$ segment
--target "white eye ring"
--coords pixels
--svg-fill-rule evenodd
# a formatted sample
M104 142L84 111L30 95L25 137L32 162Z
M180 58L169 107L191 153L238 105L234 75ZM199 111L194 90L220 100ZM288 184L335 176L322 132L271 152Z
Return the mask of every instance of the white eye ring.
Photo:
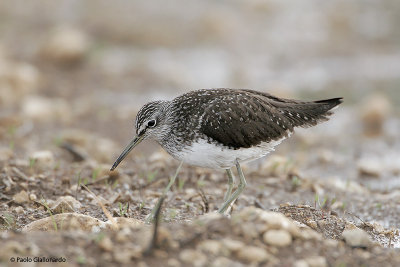
M147 125L148 127L152 127L156 126L156 121L157 120L153 119L149 121L148 120Z

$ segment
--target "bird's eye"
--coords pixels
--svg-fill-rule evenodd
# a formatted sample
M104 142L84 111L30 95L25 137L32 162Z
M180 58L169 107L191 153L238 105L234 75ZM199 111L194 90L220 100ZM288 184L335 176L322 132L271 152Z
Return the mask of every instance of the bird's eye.
M148 121L147 126L150 127L154 127L156 124L156 120L153 119L153 120Z

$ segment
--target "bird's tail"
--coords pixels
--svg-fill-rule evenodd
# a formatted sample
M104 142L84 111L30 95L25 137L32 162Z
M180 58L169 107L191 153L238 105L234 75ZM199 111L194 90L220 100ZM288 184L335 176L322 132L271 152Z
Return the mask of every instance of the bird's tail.
M287 119L291 122L293 126L298 127L308 127L313 126L321 122L328 120L330 115L332 115L332 109L334 108L343 102L342 97L338 98L334 98L322 100L306 102L298 102L294 104L289 105L283 108L283 113Z

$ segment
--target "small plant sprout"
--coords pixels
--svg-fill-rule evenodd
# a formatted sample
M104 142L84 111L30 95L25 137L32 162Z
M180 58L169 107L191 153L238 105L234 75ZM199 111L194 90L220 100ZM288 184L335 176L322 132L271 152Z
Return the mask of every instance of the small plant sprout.
M12 150L14 150L15 146L15 141L13 140L12 139L9 143L9 148Z
M15 223L16 222L14 216L10 213L3 213L1 217L2 217L2 218L5 223L5 224L4 228L7 229L12 229L12 227ZM3 229L3 225L2 227L0 229Z
M93 237L93 240L97 243L101 242L104 238L105 237L105 233L103 232L97 232L99 233L95 233Z
M279 161L276 162L275 161L271 167L271 173L275 173L279 166L280 166L281 162L277 162Z
M100 168L97 168L93 170L92 173L92 182L96 180L100 171Z
M145 223L149 223L153 221L157 212L159 211L162 204L168 191L169 191L172 185L175 184L176 179L182 166L183 162L184 161L181 161L174 175L171 177L169 182L167 186L163 191L163 193L162 195L159 199L156 205L151 212L147 217L145 221L147 222Z
M198 180L197 182L197 186L200 188L205 186L205 182L202 180Z
M58 146L59 148L63 143L64 141L62 137L58 136L54 138L53 141L54 145Z
M17 128L16 125L12 125L7 128L7 132L9 136L14 137L16 133Z
M314 208L317 208L317 203L319 203L319 195L316 193L315 192L314 199Z
M171 220L175 219L178 213L176 209L169 209L169 214L168 212L169 216L170 220Z
M331 201L330 206L331 206L335 203L336 203L337 200L335 196Z
M286 173L292 168L294 164L294 160L293 159L289 157L285 162L283 168L284 173Z
M36 161L36 159L34 158L30 158L29 161L29 166L31 170L35 165Z
M291 181L292 191L295 191L301 184L301 182L300 178L296 175L290 175L291 177Z
M320 209L324 209L328 199L325 195L324 199L323 199L321 204L319 196L318 194L315 194L315 208L317 208L317 203L318 205L318 206Z
M189 211L191 206L190 203L186 202L185 203L185 207L187 211Z
M129 207L129 203L127 203L124 205L120 202L118 202L119 209L119 213L120 217L126 217L128 212Z
M119 183L118 180L116 180L112 183L111 188L114 189L118 186Z
M143 207L144 209L145 204L144 199L140 204L139 202L139 208L138 206L140 212L141 210L142 212Z
M47 201L42 197L41 202L44 207L45 207L51 218L53 223L54 229L57 233L58 230L58 227L55 219L51 210L48 205Z
M157 172L158 171L151 171L147 173L146 176L147 182L150 183L156 178Z
M17 130L17 126L16 125L12 125L10 126L9 126L7 130L7 134L10 136L9 148L12 150L14 150L15 146L15 135Z
M55 165L54 166L54 170L56 170L60 169L61 164L60 161L57 161Z
M185 180L183 179L179 179L178 182L178 190L181 191L182 190L185 183Z
M86 256L80 255L78 256L77 256L76 260L78 264L83 265L85 265L87 261L85 257Z
M324 196L323 200L320 206L321 206L321 210L322 209L326 206L328 198L327 196Z

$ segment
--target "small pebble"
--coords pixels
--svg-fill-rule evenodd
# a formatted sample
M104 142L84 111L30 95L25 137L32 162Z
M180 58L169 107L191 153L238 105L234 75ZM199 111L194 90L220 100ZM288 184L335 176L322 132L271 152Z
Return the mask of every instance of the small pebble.
M229 251L234 252L238 251L244 247L245 247L245 244L241 241L231 239L227 238L223 239L221 241L224 247L226 247Z
M29 197L28 193L24 190L21 191L13 196L13 199L15 203L20 204L24 203L29 201Z
M224 257L218 257L211 263L211 267L229 267L237 265L237 263L228 258Z
M238 259L247 263L254 263L258 264L267 261L271 256L267 253L265 249L259 247L251 246L247 246L239 250L237 255Z
M344 230L342 234L342 237L347 244L352 247L356 247L365 248L369 247L372 243L370 237L364 230L357 228L354 229L348 230Z
M193 249L184 249L179 255L179 259L185 263L194 266L204 266L207 262L207 257L201 252L197 251Z
M100 248L101 248L106 251L111 252L113 251L114 246L112 241L111 240L108 236L106 236L102 238L98 244Z
M29 196L29 199L32 201L36 201L37 200L37 196L35 194L31 193Z
M82 60L87 52L89 48L89 39L87 35L79 29L70 27L64 27L60 27L54 31L50 37L46 42L41 49L41 53L44 57L55 62L63 64L69 64L78 62Z
M14 207L16 208L14 209L17 214L23 214L24 212L24 211L23 207L19 206L16 206L18 207Z
M222 246L220 242L216 240L205 240L200 243L198 243L200 244L196 247L205 253L208 254L217 255L220 253L221 247Z
M380 94L373 94L364 99L361 108L360 106L361 114L361 119L363 126L364 134L369 137L376 137L382 135L384 131L384 125L385 121L389 118L390 113L392 109L392 105L386 95Z
M292 242L292 238L290 234L287 231L283 230L270 230L266 232L265 232L263 236L263 238L264 242L270 245L280 247L284 247L290 245Z
M327 267L328 265L326 260L327 259L321 256L313 256L305 259L309 267Z
M148 267L148 264L146 262L142 261L141 261L137 263L137 267Z
M13 155L14 154L13 150L8 147L0 147L0 162L2 161L6 161L10 159ZM2 126L1 124L0 126Z
M374 177L380 177L381 175L384 171L383 163L381 162L377 159L373 159L365 158L367 159L362 159L358 161L357 166L359 174L362 175Z
M48 121L55 120L60 121L66 123L70 122L72 118L72 114L70 104L65 99L61 98L52 98L40 96L36 96L32 95L24 98L22 102L22 114L28 118L40 121Z
M174 258L171 258L167 260L167 266L170 267L180 267L181 265L181 264L178 260Z
M59 197L50 207L50 208L54 214L56 214L68 212L74 212L78 211L81 207L81 203L71 196L61 196L63 197Z
M55 160L52 152L47 150L43 150L45 151L37 151L32 154L30 158L30 160L32 167L46 168L50 168L54 166L54 164Z
M119 249L114 250L113 255L114 259L119 263L124 264L128 264L131 260L131 254L130 249L126 248L126 249L119 248Z
M164 250L159 249L155 249L153 253L154 257L162 259L164 259L168 258L168 252Z
M294 262L293 267L309 267L309 264L304 260L296 260L298 261Z

